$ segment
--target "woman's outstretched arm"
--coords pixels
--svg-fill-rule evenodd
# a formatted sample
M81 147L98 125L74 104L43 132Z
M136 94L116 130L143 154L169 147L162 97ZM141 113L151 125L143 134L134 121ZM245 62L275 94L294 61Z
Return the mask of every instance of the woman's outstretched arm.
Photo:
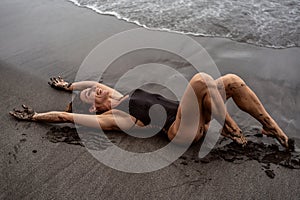
M13 109L15 110L8 113L17 119L21 120L37 122L54 123L75 123L83 126L95 128L100 128L103 130L127 130L133 127L135 123L135 118L131 116L124 112L117 110L111 110L107 112L100 115L91 115L71 113L66 112L54 111L47 112L43 113L39 113L35 112L30 108L24 105L23 106L23 110L19 110Z
M94 86L96 86L100 87L105 90L110 91L110 93L114 93L119 96L123 96L123 95L114 89L108 86L95 81L85 81L73 82L73 83L65 81L64 79L59 76L57 77L51 77L49 82L48 83L50 86L54 88L72 92L73 91L81 91L85 89L90 88Z

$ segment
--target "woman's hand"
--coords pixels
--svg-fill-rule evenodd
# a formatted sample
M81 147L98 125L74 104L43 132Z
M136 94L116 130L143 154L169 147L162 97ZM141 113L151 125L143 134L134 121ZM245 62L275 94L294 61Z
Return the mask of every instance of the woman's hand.
M48 83L50 86L56 89L68 91L72 91L70 87L73 84L66 81L62 78L59 75L56 79L56 77L51 77L49 82Z
M14 109L14 110L9 112L9 114L20 120L34 121L33 118L33 117L36 113L33 109L25 105L22 105L23 109L24 110L20 110Z

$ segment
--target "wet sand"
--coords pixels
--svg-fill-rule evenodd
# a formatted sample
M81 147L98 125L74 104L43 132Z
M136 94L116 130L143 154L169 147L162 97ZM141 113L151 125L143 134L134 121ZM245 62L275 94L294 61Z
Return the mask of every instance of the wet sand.
M125 198L148 199L291 199L300 199L299 178L300 170L290 168L282 162L292 157L286 156L274 141L254 136L259 125L247 115L238 110L230 101L228 107L233 116L252 142L245 151L225 140L205 159L197 159L199 144L194 145L182 156L170 166L154 172L143 174L131 174L117 171L98 162L82 145L80 140L73 135L76 134L71 124L64 125L42 124L16 121L8 115L9 111L23 103L33 106L36 111L63 110L72 95L54 90L47 85L48 77L60 75L72 82L80 65L89 52L100 42L116 33L137 27L134 25L118 20L113 17L100 15L89 10L77 7L66 1L26 0L3 0L0 7L0 42L1 128L0 199L116 199ZM295 138L296 150L299 145L299 91L299 75L300 52L299 47L279 50L257 47L219 38L193 38L203 45L213 58L222 73L236 73L243 77L251 88L256 92L267 109L289 136ZM109 138L120 146L135 151L148 151L159 147L167 143L164 137L159 135L145 141L127 136L121 133L109 133ZM299 165L299 158L293 154L295 168ZM105 148L106 141L100 139L100 146ZM63 137L57 139L58 133L62 133ZM69 135L74 136L70 140Z

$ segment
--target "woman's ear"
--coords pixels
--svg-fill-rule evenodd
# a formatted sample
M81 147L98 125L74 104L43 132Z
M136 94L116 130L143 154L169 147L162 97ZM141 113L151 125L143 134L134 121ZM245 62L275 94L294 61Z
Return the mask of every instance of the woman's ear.
M96 112L97 111L95 105L94 104L89 108L89 112L92 113Z

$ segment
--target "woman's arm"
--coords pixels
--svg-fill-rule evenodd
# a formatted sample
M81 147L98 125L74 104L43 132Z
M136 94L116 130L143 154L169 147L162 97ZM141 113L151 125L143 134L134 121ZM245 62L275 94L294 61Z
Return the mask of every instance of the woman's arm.
M94 86L97 86L103 89L103 90L107 90L108 91L112 94L113 93L117 94L115 95L123 96L123 95L114 89L106 85L99 83L95 81L82 81L78 82L75 82L70 85L69 90L73 91L74 90L82 91L83 90L87 88L90 88Z
M48 83L51 87L67 91L73 91L78 90L76 91L81 91L87 88L90 88L94 86L98 86L105 90L109 91L112 95L113 93L118 96L123 96L123 95L114 89L110 87L103 84L99 83L95 81L83 81L71 83L71 82L69 83L59 76L57 77L52 77Z
M127 130L131 128L135 125L135 118L128 114L122 111L116 110L111 110L107 112L100 115L89 115L72 113L64 112L54 111L43 113L37 113L28 107L23 105L24 110L15 110L10 112L11 115L20 120L24 120L37 122L56 123L75 123L83 126L95 128L100 128L103 130Z

